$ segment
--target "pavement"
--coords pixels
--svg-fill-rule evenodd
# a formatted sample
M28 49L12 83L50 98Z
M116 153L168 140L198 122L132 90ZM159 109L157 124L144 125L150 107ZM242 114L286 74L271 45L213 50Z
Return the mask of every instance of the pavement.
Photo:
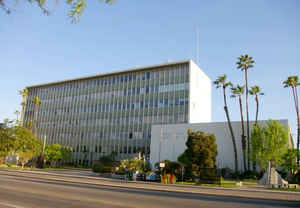
M180 193L197 194L202 194L214 196L218 196L235 197L251 199L262 199L300 202L300 192L275 191L263 189L262 187L256 186L233 188L211 187L203 187L187 185L175 184L169 184L171 185L149 182L140 182L128 181L113 179L105 178L101 178L96 174L92 172L86 171L58 171L54 172L34 171L2 171L0 168L0 175L8 175L18 177L36 179L44 179L58 182L78 183L88 185L98 185L119 188L129 188L133 189L155 191Z
M117 182L113 183L108 180L96 179L80 178L75 177L57 176L46 173L9 172L4 171L0 171L0 208L45 208L52 207L59 208L61 207L66 208L101 207L108 208L112 207L121 208L151 208L164 207L168 208L187 207L203 207L207 208L216 207L228 208L235 207L251 208L262 207L276 208L277 207L300 207L300 202L296 201L283 201L260 199L255 199L225 196L219 195L196 194L192 191L190 194L185 187L183 192L179 192L143 189L133 187L147 186L152 184L128 183L123 183ZM115 186L102 185L96 181L99 181L114 185ZM156 188L173 187L164 185L155 185ZM89 182L87 183L82 183L81 179Z

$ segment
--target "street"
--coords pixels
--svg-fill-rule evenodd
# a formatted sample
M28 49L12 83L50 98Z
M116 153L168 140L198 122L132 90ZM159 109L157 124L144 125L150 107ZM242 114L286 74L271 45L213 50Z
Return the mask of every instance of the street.
M125 207L133 207L137 208L150 207L210 207L247 207L251 208L258 207L300 207L300 202L290 202L266 200L260 200L240 198L216 196L210 196L202 194L192 194L139 190L95 185L71 183L58 181L52 181L45 179L18 177L19 176L0 175L0 207L7 208L32 208L55 207Z

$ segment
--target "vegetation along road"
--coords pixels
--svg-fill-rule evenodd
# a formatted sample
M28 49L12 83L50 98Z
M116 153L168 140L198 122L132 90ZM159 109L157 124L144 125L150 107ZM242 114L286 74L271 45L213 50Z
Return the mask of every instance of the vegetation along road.
M58 207L136 207L140 208L145 207L222 207L273 207L300 207L300 202L292 202L263 200L219 196L210 196L203 194L196 194L178 193L155 191L120 188L106 186L75 183L71 183L59 181L48 180L44 178L33 178L19 177L15 175L8 175L0 174L0 207L27 208Z

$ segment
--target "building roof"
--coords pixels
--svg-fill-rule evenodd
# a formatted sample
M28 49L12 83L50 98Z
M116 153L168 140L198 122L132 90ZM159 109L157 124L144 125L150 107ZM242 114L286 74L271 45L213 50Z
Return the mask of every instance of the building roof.
M101 74L94 75L83 77L71 79L61 80L62 81L57 81L41 84L29 86L25 87L28 88L33 88L49 86L53 85L66 83L74 81L85 80L92 79L96 78L109 76L121 74L131 72L136 72L143 71L156 68L169 66L183 64L187 64L191 62L193 60L184 60L182 61L174 62L170 62L161 64L148 66L135 68L118 71Z

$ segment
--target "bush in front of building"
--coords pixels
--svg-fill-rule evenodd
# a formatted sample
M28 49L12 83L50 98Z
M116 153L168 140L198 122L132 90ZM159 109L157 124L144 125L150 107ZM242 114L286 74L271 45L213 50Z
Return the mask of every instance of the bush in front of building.
M92 171L96 173L101 173L103 171L104 167L103 163L102 163L98 161L97 161L93 163L92 167Z
M188 129L188 138L186 144L187 149L185 151L177 160L185 165L185 175L190 177L194 180L199 179L200 175L200 170L211 169L216 169L216 158L218 153L217 149L216 138L214 134L207 134L201 131L194 132ZM215 171L207 171L207 173L212 172L212 173Z
M141 174L151 170L150 163L146 161L142 160L140 160L137 158L133 158L129 160L122 160L119 168L125 170L125 172L136 172L141 173Z
M118 168L118 170L114 172L116 173L114 174L121 175L125 175L126 173L126 171L122 168Z
M45 150L45 156L46 162L49 167L53 167L55 168L64 166L67 162L71 160L72 156L72 150L70 147L66 147L59 144L55 144L51 145L46 145Z
M102 156L98 161L94 161L92 168L93 172L100 173L113 173L115 168L117 165L117 164L111 156Z

